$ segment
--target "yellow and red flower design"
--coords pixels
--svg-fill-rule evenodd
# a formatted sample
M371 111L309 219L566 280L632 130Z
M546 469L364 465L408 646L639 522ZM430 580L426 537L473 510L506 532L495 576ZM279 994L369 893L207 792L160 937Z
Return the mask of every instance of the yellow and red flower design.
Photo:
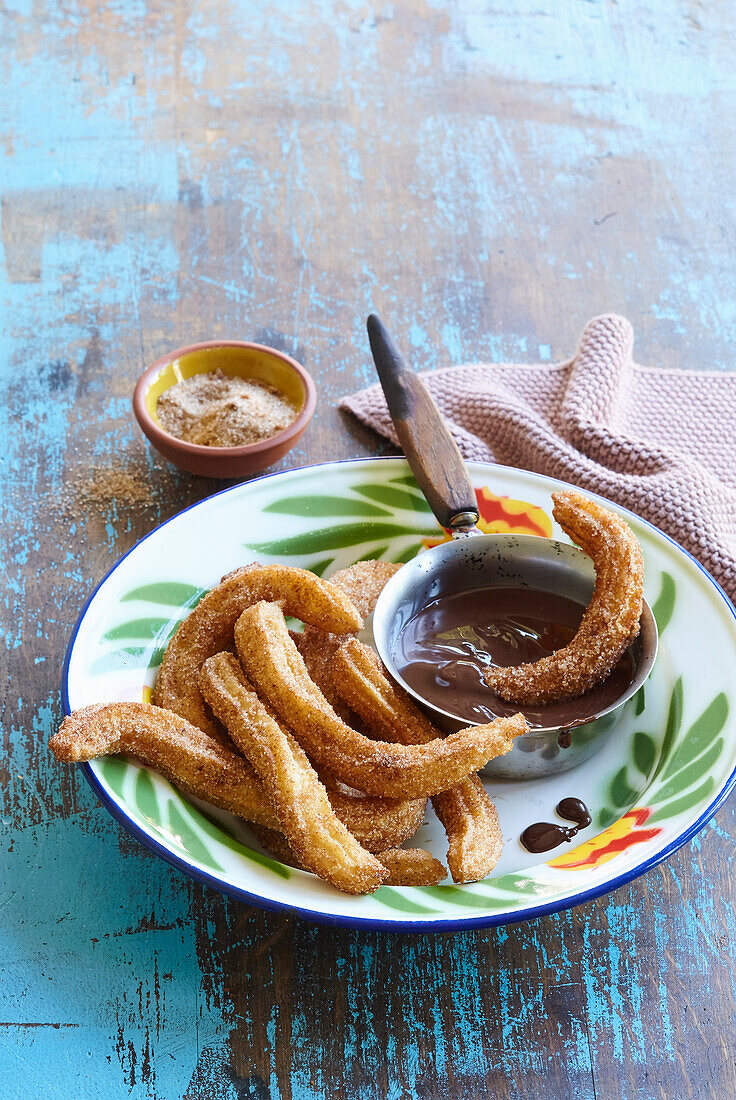
M637 844L647 842L655 837L661 832L661 828L642 828L652 812L649 808L639 807L629 811L602 833L574 849L547 862L550 866L567 869L593 868L607 862L623 851Z
M475 490L480 515L478 526L484 533L517 533L548 537L552 536L552 523L550 518L542 508L529 502L495 494L487 487ZM449 540L449 533L441 538L423 540L426 548L438 545Z

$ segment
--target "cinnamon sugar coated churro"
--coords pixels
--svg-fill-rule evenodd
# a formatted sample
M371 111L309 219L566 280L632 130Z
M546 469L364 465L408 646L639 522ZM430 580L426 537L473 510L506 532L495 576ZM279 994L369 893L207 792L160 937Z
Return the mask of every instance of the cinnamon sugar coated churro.
M162 708L144 703L123 702L83 708L66 717L48 745L58 760L68 763L79 763L105 755L121 753L152 767L182 791L254 823L273 829L279 829L278 818L254 770L246 759L177 715ZM375 852L400 844L414 835L424 816L424 802L354 796L331 788L328 793L335 813L362 845Z
M303 866L349 894L373 892L389 875L381 863L361 846L335 815L325 789L300 746L289 732L281 726L248 683L236 658L228 653L220 653L206 660L198 680L205 698L258 773L272 802L283 833Z
M628 524L614 513L576 491L564 490L552 494L555 518L562 528L593 560L596 576L594 592L576 634L566 646L535 662L509 667L489 667L484 672L484 679L494 693L508 702L525 705L542 704L580 696L606 678L638 633L643 603L643 557L638 541Z
M401 568L401 564L372 560L364 560L356 563L345 569L338 571L330 577L330 583L341 590L351 601L364 619L372 612L383 589L390 578Z
M59 730L50 740L50 748L60 761L81 763L103 755L122 753L151 766L183 791L242 817L272 828L278 828L278 819L251 765L240 755L217 742L203 731L166 709L142 703L123 702L83 708L65 718Z
M344 639L344 635L329 633L315 626L307 625L300 638L294 639L303 658L311 679L315 682L339 717L362 732L359 719L345 704L335 688L332 671L334 655ZM369 560L358 562L348 568L338 571L330 577L330 583L341 590L349 598L364 619L371 614L387 581L401 568L400 564Z
M286 865L301 870L306 870L300 863L298 858L283 834L275 830L253 823L249 825L249 829L261 844L268 854L278 861Z
M206 711L197 683L198 673L207 658L231 646L234 623L245 608L261 600L277 601L287 614L335 634L355 633L362 627L362 618L343 591L303 569L279 565L250 565L230 573L204 597L183 622L167 647L159 672L153 698L154 703L181 715L210 734L221 737L221 730Z
M424 849L406 848L390 848L377 854L377 858L389 872L385 884L397 886L429 886L438 885L446 876L446 869L441 862ZM286 865L305 870L283 834L259 825L252 825L251 830L269 854Z
M367 795L359 791L340 790L335 781L328 773L322 773L321 778L327 789L330 801L337 815L367 850L376 853L401 844L413 836L424 820L426 808L426 798L414 799L388 798Z
M377 857L386 869L389 876L387 880L389 884L400 886L429 886L438 885L446 876L446 868L425 849L400 848L383 851Z
M426 743L440 735L429 720L404 691L388 679L377 654L354 637L341 644L334 658L335 680L342 698L367 722L373 724L386 739L411 744ZM446 832L449 846L448 864L454 881L460 883L479 881L491 873L501 855L503 838L496 808L477 775L471 775L432 798L433 807Z
M522 716L500 719L482 726L472 727L422 745L398 745L374 741L352 729L338 716L309 676L303 660L289 634L282 611L275 603L260 602L245 610L235 624L235 641L243 668L260 693L291 730L312 759L344 782L372 794L409 798L431 795L445 789L511 748L514 738L528 729Z
M350 725L362 732L359 719L341 697L335 686L333 675L333 666L335 655L346 637L327 633L311 626L306 626L302 634L293 639L304 663L311 680L315 683L338 716Z

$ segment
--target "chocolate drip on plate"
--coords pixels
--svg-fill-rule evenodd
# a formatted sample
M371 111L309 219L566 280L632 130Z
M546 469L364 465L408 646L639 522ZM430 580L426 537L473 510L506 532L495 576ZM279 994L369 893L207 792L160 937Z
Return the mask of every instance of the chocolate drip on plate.
M540 854L550 851L564 842L570 842L581 829L590 825L592 819L588 807L578 797L567 797L559 802L555 810L560 817L576 822L572 827L549 822L537 822L527 827L520 836L521 844L531 853Z

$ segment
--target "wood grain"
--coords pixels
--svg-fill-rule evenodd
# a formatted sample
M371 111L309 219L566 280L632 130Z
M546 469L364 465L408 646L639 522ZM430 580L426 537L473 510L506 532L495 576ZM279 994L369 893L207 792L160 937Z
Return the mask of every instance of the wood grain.
M733 188L736 69L730 10L689 0L651 0L643 5L417 0L370 4L365 0L143 0L136 4L16 0L0 12L4 59L1 198L2 391L3 681L2 1095L208 1100L534 1097L688 1100L736 1095L733 1038L736 993L732 804L669 862L598 902L519 926L460 935L384 936L318 927L230 902L170 870L120 830L77 774L52 762L44 747L58 719L63 651L84 599L117 558L157 523L222 486L168 468L145 444L130 413L132 385L144 366L172 347L213 337L251 339L283 348L312 370L319 389L318 413L299 445L277 468L380 452L381 442L336 412L338 397L373 379L364 317L379 311L415 370L474 360L547 361L569 354L586 320L607 309L625 312L635 324L638 362L731 370L736 333ZM127 493L105 494L105 469L129 473Z
M472 527L477 523L479 516L474 489L458 446L425 384L416 372L408 369L384 325L375 315L370 315L367 324L370 345L380 383L383 390L399 443L419 486L438 522L445 528Z

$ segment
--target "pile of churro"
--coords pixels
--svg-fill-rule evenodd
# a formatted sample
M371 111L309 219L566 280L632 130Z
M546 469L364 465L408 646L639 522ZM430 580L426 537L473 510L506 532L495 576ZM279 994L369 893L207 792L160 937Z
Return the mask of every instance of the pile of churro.
M338 889L351 894L371 893L381 885L436 885L447 876L446 867L426 850L402 847L423 823L428 798L448 837L447 867L456 884L485 879L500 858L503 840L496 809L476 773L491 760L510 751L515 738L530 728L522 713L442 735L402 688L389 678L376 652L357 638L386 583L400 565L364 560L324 581L307 570L275 564L246 566L226 576L184 620L166 650L151 704L119 703L84 708L66 718L50 745L59 760L75 763L118 752L157 769L183 792L244 818L263 846L278 859L314 873ZM607 677L639 630L643 593L642 551L630 527L619 517L576 491L554 492L554 515L565 532L592 558L596 575L594 593L570 644L533 663L485 669L485 681L497 696L519 706L579 697ZM288 630L287 616L305 624L302 633Z
M436 885L448 875L445 866L424 849L401 846L418 832L429 798L448 838L447 865L455 883L485 879L501 855L502 835L496 810L476 772L490 760L509 751L514 739L529 728L521 714L442 736L404 691L390 681L376 653L357 638L386 581L400 566L365 560L324 581L306 570L280 565L248 565L226 576L185 619L167 647L151 704L122 702L83 708L67 717L49 744L56 757L66 762L83 762L106 754L121 754L154 768L183 792L243 818L263 845L277 859L310 871L346 894L369 894L382 885ZM305 623L302 634L288 630L286 615Z

